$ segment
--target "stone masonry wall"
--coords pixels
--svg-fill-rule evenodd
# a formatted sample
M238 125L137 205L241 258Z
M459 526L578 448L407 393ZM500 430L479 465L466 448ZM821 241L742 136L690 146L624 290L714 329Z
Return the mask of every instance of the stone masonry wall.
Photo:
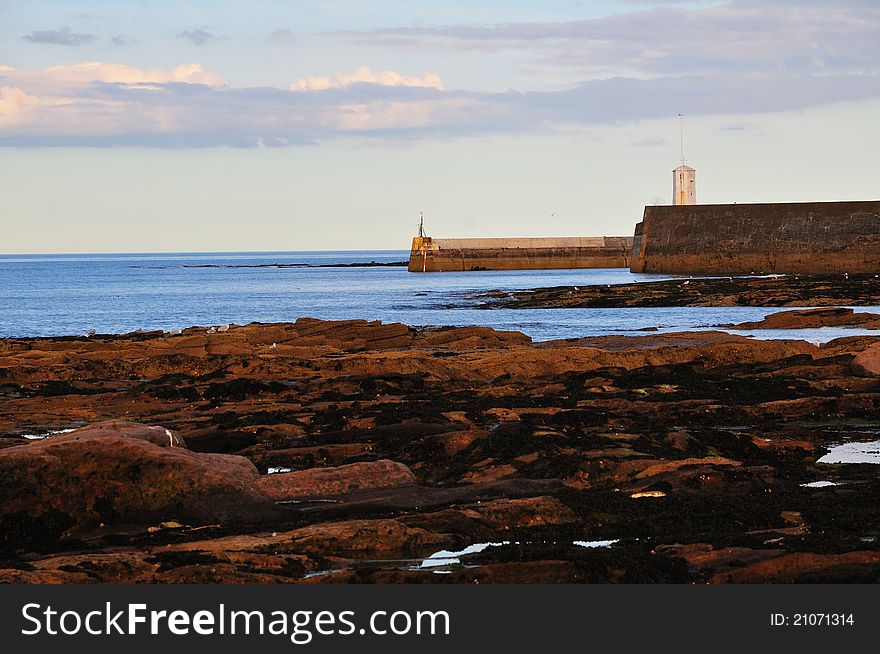
M840 202L664 206L649 206L645 208L643 221L636 226L631 268L633 272L677 274L859 273L880 271L880 201Z

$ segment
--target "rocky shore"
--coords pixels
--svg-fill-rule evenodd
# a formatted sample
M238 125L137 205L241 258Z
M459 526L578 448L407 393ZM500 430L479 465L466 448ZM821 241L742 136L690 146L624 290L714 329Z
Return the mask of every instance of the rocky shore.
M535 344L525 335L477 327L415 329L399 324L301 319L295 323L105 336L0 340L0 582L168 582L319 583L352 582L480 583L503 582L875 582L880 580L880 469L875 463L835 463L833 445L857 441L869 461L880 439L880 337L850 337L819 346L803 341L761 341L719 332L592 338ZM863 299L877 282L863 279ZM794 296L769 294L782 305Z
M613 308L638 307L737 306L781 307L864 306L880 306L880 275L873 274L841 275L792 275L788 276L683 278L679 279L625 284L552 287L513 292L494 291L481 295L479 308Z

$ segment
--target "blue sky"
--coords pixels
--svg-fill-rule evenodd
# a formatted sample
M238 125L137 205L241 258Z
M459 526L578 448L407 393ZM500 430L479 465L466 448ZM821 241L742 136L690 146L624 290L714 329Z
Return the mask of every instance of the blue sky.
M678 112L685 113L687 159L697 170L699 202L876 199L876 153L880 147L880 48L880 7L872 0L687 2L617 1L483 2L242 1L238 2L0 2L0 166L7 224L0 252L350 249L407 248L418 212L424 210L430 232L436 236L571 235L630 234L645 204L670 201L671 168L678 162Z

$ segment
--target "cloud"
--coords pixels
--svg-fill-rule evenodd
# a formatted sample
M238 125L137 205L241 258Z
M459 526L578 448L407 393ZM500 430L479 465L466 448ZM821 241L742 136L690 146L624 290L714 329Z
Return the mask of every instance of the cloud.
M286 28L280 28L272 31L268 36L267 40L273 42L290 42L293 38L293 33L290 29Z
M406 76L394 71L372 72L367 66L361 66L350 74L337 74L333 76L310 75L304 78L296 80L289 88L294 91L319 91L331 89L340 89L356 84L371 84L385 86L403 86L438 89L443 90L443 83L439 75L427 73L420 77Z
M29 41L34 43L70 46L77 46L94 41L97 37L95 35L84 33L76 33L71 31L70 27L65 25L59 30L50 30L34 31L22 37L23 40Z
M359 42L379 47L434 48L444 51L516 52L520 58L530 58L543 66L582 70L586 76L603 77L619 74L642 76L720 72L776 72L799 73L860 72L880 67L880 48L875 47L880 29L880 5L871 0L843 0L839 2L789 2L782 0L735 0L712 7L681 7L659 6L586 20L558 22L507 23L491 25L452 25L421 27L403 27L339 33Z
M27 94L18 87L0 86L0 125L7 121L11 121L20 113L28 108L39 104L39 99L34 96Z
M82 84L96 82L125 84L176 83L197 84L218 87L225 86L225 82L219 75L205 72L199 63L183 64L170 70L154 69L146 71L136 67L96 61L77 64L48 67L34 77L64 83L77 83Z
M175 38L186 40L197 46L202 46L219 39L220 37L201 29L197 29L190 31L183 31L177 34Z
M725 73L644 79L620 77L587 81L567 89L526 92L510 91L499 93L443 89L442 81L427 74L411 76L388 72L375 73L364 68L347 75L305 77L320 83L294 83L293 88L228 86L219 76L191 63L171 69L146 70L103 62L90 62L31 71L0 70L0 86L4 87L0 125L0 145L34 146L49 145L93 146L132 145L153 147L278 146L311 143L354 135L386 139L416 139L508 133L546 133L575 127L628 123L674 115L686 105L689 115L759 113L801 109L830 102L880 99L880 74L810 76L772 73Z
M114 35L110 40L113 45L122 46L130 45L136 43L137 41L130 37L123 35Z

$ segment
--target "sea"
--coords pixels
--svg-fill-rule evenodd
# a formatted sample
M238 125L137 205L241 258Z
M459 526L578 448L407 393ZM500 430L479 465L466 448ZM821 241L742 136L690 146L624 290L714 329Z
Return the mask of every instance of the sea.
M625 269L599 269L500 271L415 274L396 266L356 266L406 261L409 251L373 251L52 255L0 255L0 337L37 337L177 329L263 322L288 322L304 316L330 320L361 319L405 323L414 326L448 326L482 325L526 333L537 341L616 334L644 335L643 329L656 327L661 332L711 329L714 325L757 320L780 309L740 307L630 308L477 309L481 292L496 290L507 291L540 287L602 285L670 279L659 275L634 274ZM839 328L737 332L760 338L800 338L816 342L872 332ZM880 311L880 306L862 310Z

